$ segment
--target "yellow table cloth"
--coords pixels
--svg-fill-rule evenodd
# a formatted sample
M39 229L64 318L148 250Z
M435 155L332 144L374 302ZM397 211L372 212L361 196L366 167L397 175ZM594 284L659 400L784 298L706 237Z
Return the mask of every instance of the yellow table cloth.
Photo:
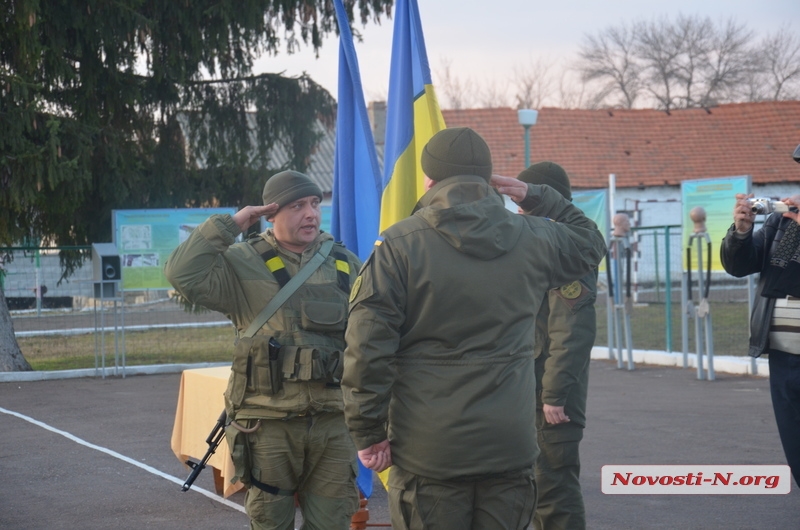
M182 374L176 412L171 441L171 448L175 455L183 462L190 458L199 462L208 450L207 438L224 408L224 393L230 373L230 366L217 367L185 370ZM243 488L242 482L230 483L235 472L227 442L224 438L208 462L206 472L210 467L213 474L216 492L225 498ZM187 477L191 471L187 469Z

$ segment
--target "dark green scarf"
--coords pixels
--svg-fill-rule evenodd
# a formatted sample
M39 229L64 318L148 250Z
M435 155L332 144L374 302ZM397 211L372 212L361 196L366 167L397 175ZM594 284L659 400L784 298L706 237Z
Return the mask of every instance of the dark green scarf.
M784 233L774 253L771 257L768 265L762 273L766 278L762 296L772 298L784 298L788 295L800 298L800 224L792 221Z

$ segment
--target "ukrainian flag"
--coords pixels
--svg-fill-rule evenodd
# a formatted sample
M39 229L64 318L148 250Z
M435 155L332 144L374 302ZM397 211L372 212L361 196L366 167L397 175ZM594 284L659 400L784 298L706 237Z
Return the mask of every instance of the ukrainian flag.
M368 119L358 63L347 15L341 0L333 0L340 33L337 122L335 155L334 182L332 196L332 234L363 261L367 258L378 235L380 184L380 174L372 131ZM372 471L363 466L359 460L358 488L366 499L372 495L373 478Z
M383 187L380 215L380 231L409 215L417 201L424 193L423 175L420 160L422 150L430 138L437 132L445 128L444 120L432 85L430 72L417 4L417 0L397 0L395 7L395 17L387 110L386 139L385 145Z
M354 253L363 261L367 258L378 235L380 200L382 185L373 136L367 113L358 63L347 15L341 0L334 1L340 36L337 118L331 228L332 235Z

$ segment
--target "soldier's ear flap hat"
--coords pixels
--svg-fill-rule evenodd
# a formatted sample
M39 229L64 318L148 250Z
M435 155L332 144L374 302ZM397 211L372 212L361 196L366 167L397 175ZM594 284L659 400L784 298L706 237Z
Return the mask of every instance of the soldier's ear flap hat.
M421 157L421 164L424 172L431 180L438 181L457 175L474 175L489 180L492 172L492 163L490 150L484 139L469 127L443 129L432 137L424 148Z
M317 196L321 200L323 196L322 192L318 185L307 176L296 171L287 170L274 175L267 180L264 186L262 196L264 206L275 202L281 207L299 199L310 196Z
M547 161L543 161L534 164L521 172L517 178L523 182L540 185L545 184L552 187L568 200L572 200L570 181L564 169L559 165L553 162Z

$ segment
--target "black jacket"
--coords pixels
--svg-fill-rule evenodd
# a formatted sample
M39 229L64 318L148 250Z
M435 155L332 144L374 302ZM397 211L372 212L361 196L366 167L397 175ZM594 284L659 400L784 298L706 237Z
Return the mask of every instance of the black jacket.
M758 231L741 234L736 233L735 226L731 226L723 240L720 250L722 265L728 273L736 277L742 277L755 273L760 273L767 268L768 263L789 224L794 220L784 217L779 213L773 213ZM775 299L761 296L768 274L761 274L756 289L753 312L750 321L750 334L749 355L755 357L769 352L769 332Z

